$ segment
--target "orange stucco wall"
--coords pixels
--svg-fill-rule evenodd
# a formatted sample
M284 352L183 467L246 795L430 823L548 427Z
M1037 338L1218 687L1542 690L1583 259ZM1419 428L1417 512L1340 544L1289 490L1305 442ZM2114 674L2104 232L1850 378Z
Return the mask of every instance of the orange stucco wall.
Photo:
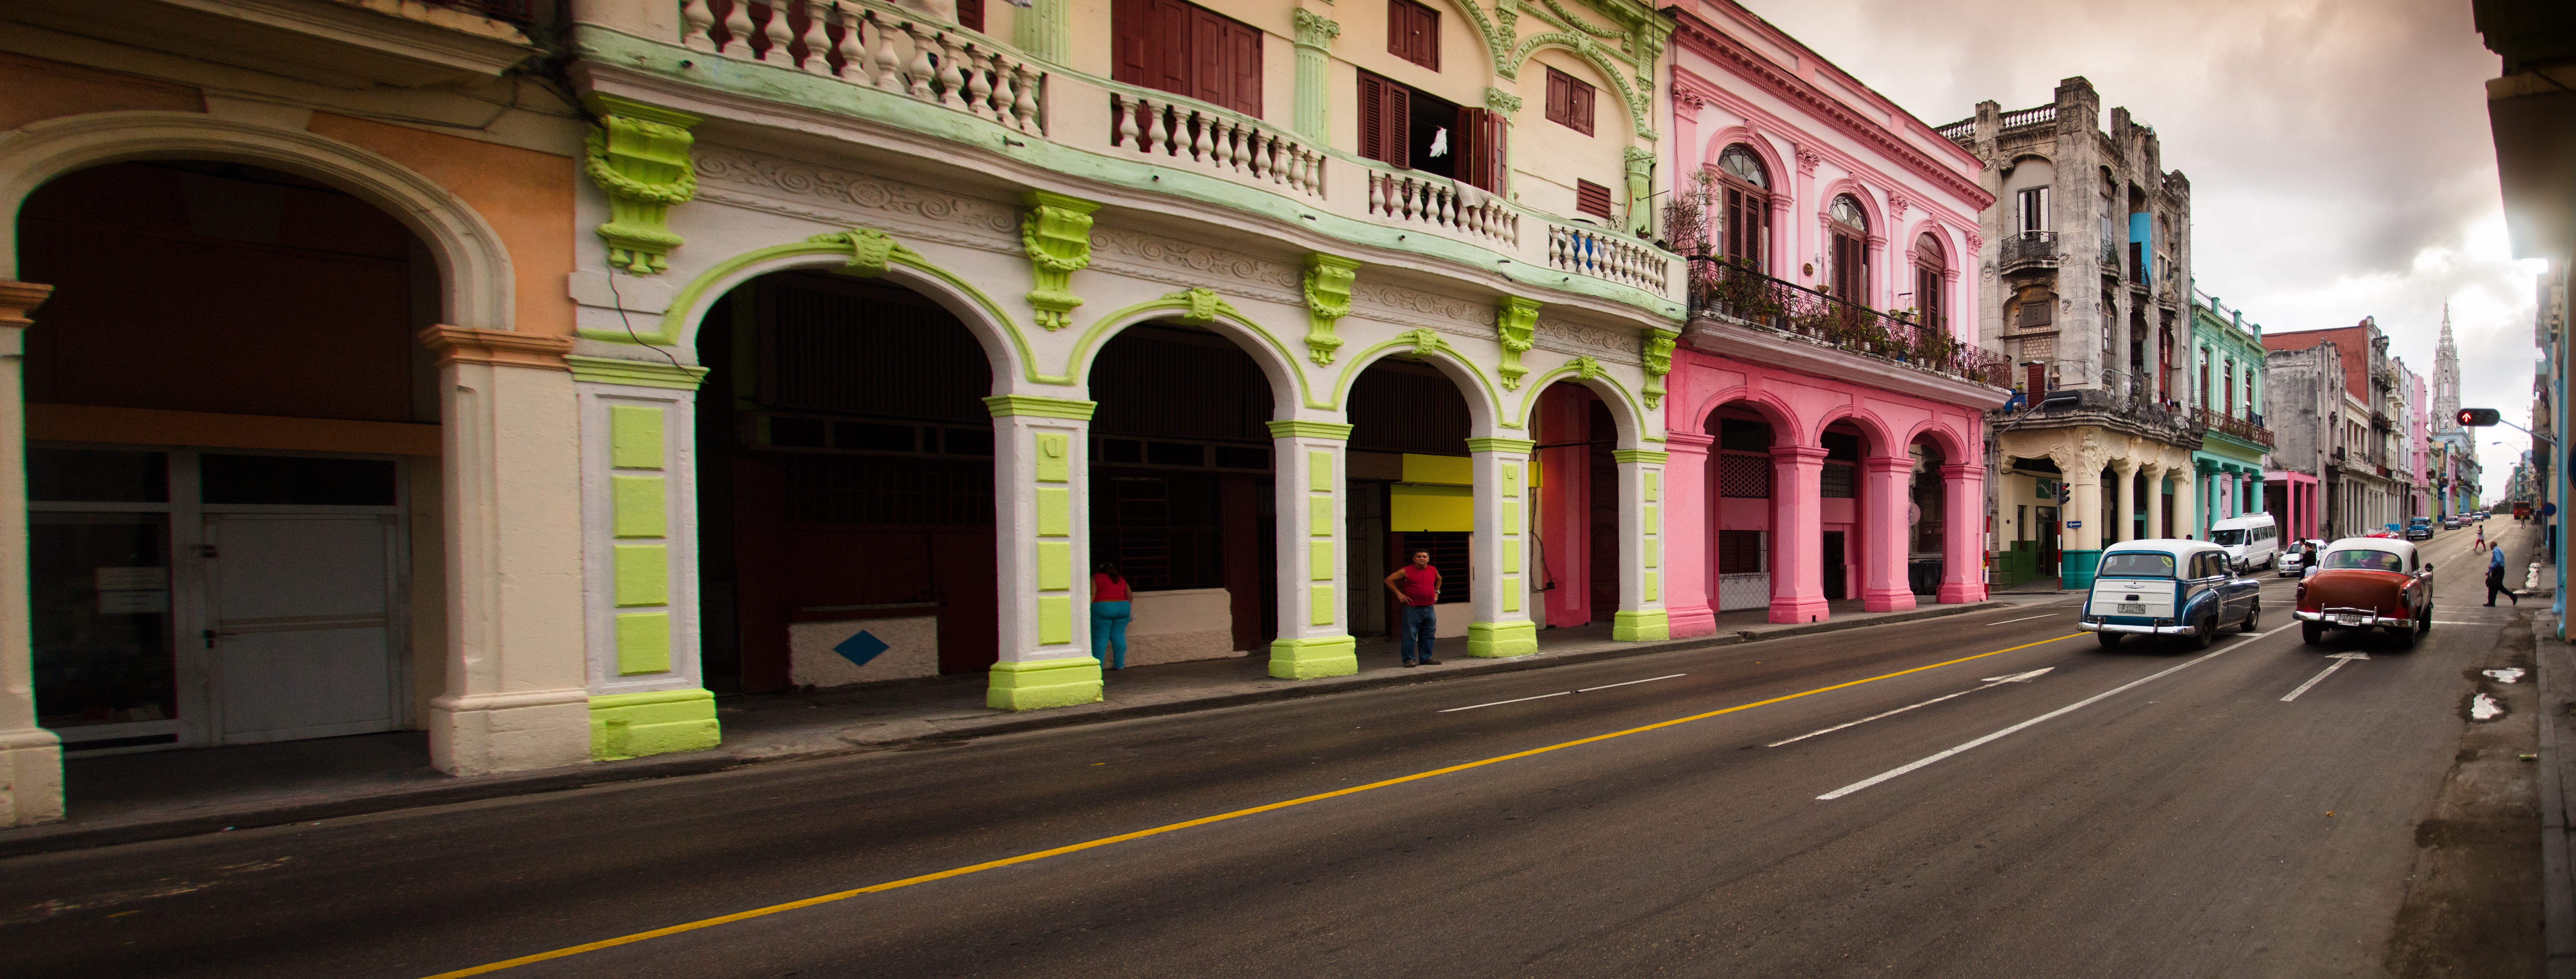
M574 266L574 201L577 161L568 157L476 141L316 111L308 128L314 133L358 145L404 164L455 192L497 230L514 262L517 331L566 336L574 333L574 308L564 285Z
M100 112L140 110L203 111L203 101L197 89L132 76L0 52L0 130L12 129L45 119Z

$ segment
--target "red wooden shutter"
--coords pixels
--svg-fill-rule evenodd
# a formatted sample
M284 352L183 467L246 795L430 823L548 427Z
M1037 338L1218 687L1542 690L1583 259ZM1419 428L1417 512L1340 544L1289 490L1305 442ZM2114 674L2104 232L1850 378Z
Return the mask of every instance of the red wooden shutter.
M1113 0L1113 80L1132 85L1155 86L1149 55L1155 29L1152 17L1153 0Z
M1572 127L1589 136L1595 133L1594 109L1596 100L1593 88L1587 84L1569 78L1569 107L1573 116L1577 121Z
M1862 302L1862 251L1860 241L1837 233L1833 236L1834 264L1832 271L1833 295L1846 301L1856 303Z
M956 0L955 4L959 25L980 32L985 29L985 7L984 0Z
M1436 10L1411 0L1389 0L1388 35L1388 49L1390 53L1435 71L1439 70L1438 15Z
M1384 107L1383 80L1366 72L1359 72L1358 149L1363 158L1383 160Z
M1612 199L1609 187L1578 178L1577 183L1577 209L1581 212L1595 215L1606 219L1611 217Z
M1483 170L1489 182L1477 185L1488 191L1497 194L1508 194L1509 158L1507 148L1509 125L1508 119L1501 114L1487 111L1480 114L1485 131L1478 148L1483 161Z
M1225 20L1226 54L1223 67L1230 77L1227 101L1219 104L1256 119L1262 116L1262 82L1261 59L1263 35L1259 30L1236 21Z
M1451 151L1456 162L1456 179L1471 186L1487 188L1486 162L1481 145L1485 132L1485 110L1465 107L1458 110Z
M1547 73L1547 85L1545 115L1549 120L1570 126L1571 113L1569 108L1570 100L1571 78L1550 67Z
M1359 149L1362 156L1403 168L1410 168L1409 125L1409 88L1364 71L1360 75Z
M1226 71L1225 59L1229 40L1225 19L1211 11L1191 6L1188 10L1188 28L1187 41L1189 86L1182 92L1202 101L1218 105L1228 105L1230 92L1230 72Z
M1164 91L1193 96L1198 94L1191 84L1193 66L1189 60L1193 6L1179 0L1146 0L1150 33L1147 40L1148 79L1144 84Z
M2029 364L2026 369L2026 382L2031 401L2035 403L2046 390L2045 381L2047 367L2042 364Z

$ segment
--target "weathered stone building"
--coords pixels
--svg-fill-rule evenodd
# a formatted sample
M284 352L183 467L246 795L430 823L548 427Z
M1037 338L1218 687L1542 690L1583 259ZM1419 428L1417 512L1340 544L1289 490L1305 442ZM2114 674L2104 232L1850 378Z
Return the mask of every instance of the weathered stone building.
M2190 264L2189 183L2181 173L2161 170L2157 134L2116 107L2102 130L2100 99L2088 81L2076 76L2060 83L2050 104L2006 113L1993 101L1978 104L1976 115L1939 130L1984 161L1983 184L1997 199L1984 213L1981 262L1980 343L2012 360L2017 384L2034 406L2051 390L2084 390L2081 409L2007 410L1996 415L2001 453L1993 500L1998 551L2036 550L2038 574L2060 573L2071 587L2085 584L2102 545L2179 526L2171 515L2192 513L2193 456L2203 428L2181 404L2189 390L2179 358L2187 339L2186 306ZM2064 478L2067 513L2036 497L2041 484ZM2105 497L2120 508L2116 520L2093 515Z

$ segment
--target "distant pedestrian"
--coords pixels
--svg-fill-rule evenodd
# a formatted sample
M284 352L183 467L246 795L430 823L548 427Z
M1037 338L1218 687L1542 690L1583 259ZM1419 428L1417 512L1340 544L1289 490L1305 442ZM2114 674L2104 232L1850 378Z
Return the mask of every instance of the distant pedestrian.
M2476 529L2476 537L2473 546L2473 552L2482 552L2488 550L2488 546L2483 536L2483 528L2481 526Z
M1094 657L1107 669L1122 670L1127 647L1126 632L1132 618L1131 593L1115 562L1103 561L1097 564L1092 582L1091 635Z
M1430 564L1430 552L1418 549L1411 552L1411 562L1388 576L1384 582L1404 605L1399 636L1399 648L1403 666L1438 665L1431 652L1437 628L1436 605L1439 592L1440 572Z
M2505 566L2500 547L2489 550L2491 558L2487 572L2486 583L2488 593L2485 607L2493 607L2495 598L2499 591L2511 599L2513 604L2518 606L2519 602L2518 594L2505 586Z

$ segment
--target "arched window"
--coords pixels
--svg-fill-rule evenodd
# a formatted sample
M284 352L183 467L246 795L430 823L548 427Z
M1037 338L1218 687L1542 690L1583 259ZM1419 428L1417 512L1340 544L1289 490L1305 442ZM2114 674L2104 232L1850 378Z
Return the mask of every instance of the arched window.
M1837 196L1830 204L1828 211L1832 249L1829 281L1831 294L1854 303L1863 303L1868 279L1866 264L1867 216L1858 201L1849 194Z
M1719 157L1718 204L1722 223L1720 235L1723 254L1739 264L1760 271L1767 271L1764 245L1768 237L1768 176L1759 158L1748 146L1739 143L1728 146Z
M1914 251L1915 277L1915 305L1920 313L1919 322L1928 327L1939 328L1947 327L1943 301L1943 274L1947 267L1945 250L1937 234L1927 232L1919 237Z

